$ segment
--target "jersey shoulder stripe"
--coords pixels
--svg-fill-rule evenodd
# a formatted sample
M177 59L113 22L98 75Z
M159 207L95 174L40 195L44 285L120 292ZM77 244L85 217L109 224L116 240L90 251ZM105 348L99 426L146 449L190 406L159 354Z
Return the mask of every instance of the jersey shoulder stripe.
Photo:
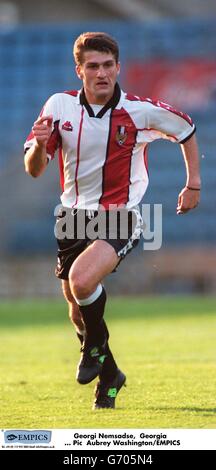
M126 100L131 101L136 101L145 102L145 101L149 102L153 101L151 99L146 97L142 97L128 93L126 93L125 98Z
M177 115L183 119L188 122L188 124L192 127L194 126L193 122L190 116L183 112L176 109L172 106L169 104L159 100L154 100L150 98L146 97L140 97L135 95L127 94L126 95L126 99L128 99L130 101L134 101L145 102L150 104L158 108L162 108L168 111Z

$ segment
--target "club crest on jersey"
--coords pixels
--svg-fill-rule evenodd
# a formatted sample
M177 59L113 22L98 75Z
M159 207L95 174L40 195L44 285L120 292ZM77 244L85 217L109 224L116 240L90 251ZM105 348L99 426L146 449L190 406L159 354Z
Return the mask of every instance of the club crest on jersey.
M72 131L73 129L73 127L70 121L66 121L62 126L62 129L66 131Z
M123 145L125 142L127 138L127 133L125 127L126 126L118 126L118 129L116 135L116 140L119 145Z

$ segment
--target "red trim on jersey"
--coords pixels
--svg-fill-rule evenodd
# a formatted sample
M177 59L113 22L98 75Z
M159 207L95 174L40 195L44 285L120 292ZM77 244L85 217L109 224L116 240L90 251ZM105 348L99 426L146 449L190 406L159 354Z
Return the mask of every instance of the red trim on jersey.
M160 101L159 100L155 100L145 99L144 101L152 102L150 103L157 107L160 107L177 115L182 118L188 122L190 126L193 126L193 123L191 117L186 114L182 112L177 110L168 104Z
M59 156L59 166L60 180L60 184L63 192L64 190L64 167L63 158L62 145L59 149L58 158Z
M133 95L129 93L130 94L126 94L125 97L127 99L130 101L138 101L141 99L137 96Z
M111 115L110 130L107 148L107 154L103 172L103 191L100 200L100 204L104 206L105 209L109 209L109 205L112 204L122 205L128 202L130 180L131 162L133 149L136 142L137 130L129 114L123 109L123 108L119 110L115 109ZM122 134L122 143L118 143L121 139ZM126 137L124 142L124 136Z
M54 128L50 137L48 141L46 146L46 150L49 155L51 155L52 159L54 158L55 151L62 145L62 141L61 136L59 132L59 120L54 122Z
M84 108L82 107L81 117L79 126L79 130L77 148L77 157L75 175L75 186L76 196L76 200L73 206L74 207L77 203L79 194L78 181L78 171L80 159L80 146L82 129L84 112Z
M70 91L67 90L63 92L66 94L68 94L75 97L78 95L78 91L74 90L68 90Z

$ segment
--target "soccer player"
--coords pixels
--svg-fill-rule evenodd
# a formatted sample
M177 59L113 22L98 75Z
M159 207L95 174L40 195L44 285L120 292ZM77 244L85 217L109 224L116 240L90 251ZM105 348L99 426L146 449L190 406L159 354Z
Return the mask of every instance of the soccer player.
M109 334L103 317L106 300L106 293L102 283L105 276L114 271L119 263L138 242L142 232L140 215L136 208L145 193L148 183L145 155L147 144L159 138L164 138L179 144L183 154L186 170L186 184L178 196L177 213L182 215L199 204L200 190L199 158L195 134L195 126L189 116L162 102L131 95L121 90L117 80L120 70L118 45L112 37L102 32L90 32L79 35L74 44L74 57L76 65L76 72L83 85L81 90L61 92L50 97L35 122L25 144L25 170L35 178L41 175L58 149L62 192L61 201L66 213L69 209L75 228L75 236L58 237L58 262L55 274L62 280L63 293L69 307L69 316L74 324L81 343L81 358L77 368L77 381L81 384L87 384L99 375L93 408L114 408L116 395L125 383L126 378L117 365L108 344ZM121 237L119 220L116 238L110 237L109 223L106 228L105 237L93 239L86 234L84 238L79 235L79 214L84 213L85 227L96 218L101 207L108 216L113 208L124 208L128 217L128 234L126 239ZM57 218L57 228L64 218L64 211Z

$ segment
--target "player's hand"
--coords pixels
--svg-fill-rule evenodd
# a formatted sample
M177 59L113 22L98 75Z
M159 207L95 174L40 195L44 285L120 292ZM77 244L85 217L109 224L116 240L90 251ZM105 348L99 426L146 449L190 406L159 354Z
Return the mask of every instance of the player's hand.
M53 117L50 115L46 116L39 117L35 122L32 128L32 132L36 142L37 147L46 147L46 145L48 141L52 131L52 127Z
M184 187L180 193L178 197L177 214L183 214L194 208L199 204L200 198L200 191L198 190L192 190L186 187Z

